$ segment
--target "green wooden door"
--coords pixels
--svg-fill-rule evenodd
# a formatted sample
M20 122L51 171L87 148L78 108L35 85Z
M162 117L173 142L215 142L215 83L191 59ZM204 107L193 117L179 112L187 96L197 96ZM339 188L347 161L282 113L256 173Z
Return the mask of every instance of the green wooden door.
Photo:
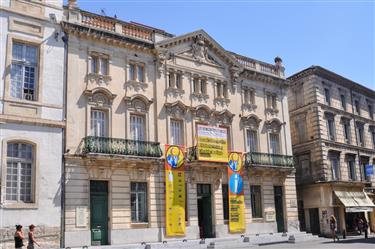
M91 215L90 219L91 229L91 236L92 244L95 245L100 241L100 245L108 245L108 187L108 183L104 181L90 181L90 211Z
M277 230L279 232L287 232L285 231L284 216L284 208L283 193L282 186L274 186L274 197L276 214Z
M198 184L197 188L198 200L198 220L200 231L200 237L203 238L213 238L214 236L212 222L212 215L211 194L211 188L210 184Z

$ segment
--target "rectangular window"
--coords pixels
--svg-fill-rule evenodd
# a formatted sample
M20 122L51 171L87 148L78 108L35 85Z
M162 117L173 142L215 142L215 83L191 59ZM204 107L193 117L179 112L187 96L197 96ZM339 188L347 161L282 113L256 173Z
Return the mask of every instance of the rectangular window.
M280 149L279 134L277 133L272 133L271 132L270 137L271 153L274 154L280 154Z
M335 141L335 132L334 117L329 117L327 120L328 136L329 140Z
M251 204L252 218L262 218L263 216L262 204L261 191L261 186L257 185L252 185L250 186Z
M372 105L368 105L368 110L370 119L374 120L372 119L374 119L373 112L373 106Z
M357 128L358 140L360 146L365 146L364 135L364 128L362 124L357 124Z
M173 72L170 72L168 76L169 89L170 88L175 88L175 79L174 75L175 76Z
M145 139L145 120L144 116L138 115L130 115L130 131L131 139L140 141L144 141Z
M134 223L147 223L148 221L148 214L147 193L147 183L145 182L131 182L131 222Z
M137 65L137 80L140 82L144 82L144 66L142 65Z
M170 124L170 133L171 135L170 144L175 145L183 145L183 123L181 120L177 120L171 119Z
M248 148L250 152L257 152L258 142L257 135L257 131L255 130L247 130L247 142Z
M297 118L297 119L295 123L297 134L298 142L301 143L306 141L307 139L306 118L302 117Z
M353 158L348 158L347 162L348 166L348 174L349 180L355 181L356 179L356 175L355 162Z
M325 98L325 100L326 104L331 105L331 101L330 90L328 88L324 88Z
M342 94L340 95L341 101L341 105L344 110L346 110L346 98L344 94Z
M193 81L193 92L197 94L199 93L200 89L200 83L199 78L194 78Z
M107 122L106 113L105 111L97 110L91 110L91 134L92 136L103 137L107 136Z
M295 92L296 100L296 107L298 108L303 106L304 104L304 98L303 87L301 87Z
M349 144L351 143L350 134L350 125L349 121L344 121L343 125L343 129L344 133L345 142Z
M201 94L206 94L207 90L206 86L207 84L205 79L201 79L200 82L200 90Z
M90 71L91 73L95 73L96 74L98 70L98 57L96 56L91 56L91 66Z
M32 101L36 100L36 90L37 68L38 65L37 60L37 54L38 50L36 46L27 45L20 43L13 43L12 52L11 78L10 91L11 96L18 99L23 99Z
M354 103L356 113L359 115L361 114L360 109L360 105L359 100L355 100Z
M229 220L229 197L228 188L228 184L222 184L222 192L223 208L223 216L224 220Z
M277 105L277 100L276 95L272 94L267 94L267 108L272 109L276 109Z
M102 75L108 75L108 71L109 65L108 58L105 58L101 57L100 60L100 72L98 72Z
M129 80L131 80L135 81L136 79L135 73L136 69L135 68L135 64L129 64Z
M181 89L182 89L182 78L181 74L177 73L176 75L175 73L175 84L176 88Z
M330 161L332 173L332 180L339 180L340 178L340 165L338 156L330 156Z
M372 136L373 147L375 150L375 130L374 130L371 132ZM374 161L375 163L375 160Z
M32 202L32 191L33 157L33 146L29 144L13 143L9 143L7 146L7 156L6 179L6 185L5 187L6 191L5 200L13 202L21 202L28 203Z

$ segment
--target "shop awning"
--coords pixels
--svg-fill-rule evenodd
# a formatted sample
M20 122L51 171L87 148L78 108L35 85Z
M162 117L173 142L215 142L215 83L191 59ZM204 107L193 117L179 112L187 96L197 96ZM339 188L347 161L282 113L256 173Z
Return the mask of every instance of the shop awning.
M369 212L373 211L373 208L375 208L375 205L367 195L365 192L359 192L339 191L334 191L335 194L345 207L345 211L348 212L365 212L369 211Z

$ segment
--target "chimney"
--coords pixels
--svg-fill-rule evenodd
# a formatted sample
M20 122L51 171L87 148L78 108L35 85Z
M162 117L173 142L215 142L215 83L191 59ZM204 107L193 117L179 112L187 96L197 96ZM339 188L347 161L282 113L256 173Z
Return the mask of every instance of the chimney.
M275 65L277 68L281 68L282 66L282 60L278 55L276 58L275 56L274 63L275 61Z

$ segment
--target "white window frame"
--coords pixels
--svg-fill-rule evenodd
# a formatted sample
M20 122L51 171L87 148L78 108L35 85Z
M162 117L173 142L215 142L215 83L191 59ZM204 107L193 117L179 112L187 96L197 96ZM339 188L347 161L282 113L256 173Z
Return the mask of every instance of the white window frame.
M130 128L130 138L133 140L142 141L146 141L147 137L146 136L146 116L141 114L139 114L131 113L129 118Z
M39 46L26 43L22 42L14 41L12 44L12 59L10 67L11 67L10 86L10 94L13 98L31 101L37 101L38 75L39 53ZM27 59L27 48L35 49L35 56L34 61ZM14 53L15 45L21 46L21 58L17 59ZM33 73L33 84L30 82L24 82L28 74L28 77L30 80ZM18 76L16 80L15 77L16 67L20 67L21 72L17 72ZM29 71L28 73L26 70L28 68L34 72ZM29 85L28 87L25 87L25 83ZM31 84L34 87L30 87Z
M6 144L6 148L7 152L6 157L6 163L5 170L6 174L5 181L5 192L4 199L6 203L14 204L19 203L24 203L26 204L35 203L35 149L35 145L27 142L21 141L8 141ZM15 183L16 181L16 186L10 186L10 189L16 188L16 200L8 199L8 186L9 180L12 176L16 176ZM27 176L29 179L29 187L23 191L26 191L28 188L30 199L25 201L25 197L22 197L21 188L22 177L26 178ZM17 149L18 155L14 157L8 155L10 145L16 145ZM30 175L22 175L25 171L22 170L22 166L29 165L30 169ZM9 174L10 167L7 164L12 164L16 165L16 169L12 169L17 171L10 175ZM23 157L22 153L30 154L30 157ZM21 149L25 145L26 151ZM26 149L28 148L31 150Z
M90 74L92 74L104 76L109 76L109 64L110 66L109 57L110 59L109 55L96 52L91 52L89 58L89 70ZM93 68L93 63L95 63L95 65Z
M173 145L184 145L184 124L182 120L170 118L170 144Z
M128 64L128 81L133 81L141 83L145 83L146 81L146 75L145 71L146 69L145 63L133 61L130 61ZM132 70L130 69L133 68ZM133 73L132 71L133 69Z
M247 148L248 152L258 152L259 148L258 143L259 140L258 135L258 130L254 129L246 129L246 134ZM255 142L254 140L253 145L255 145L254 150L252 150L252 146L250 142L251 133L256 136L252 136L255 137Z
M93 108L91 108L90 117L90 132L91 136L102 137L107 137L108 135L108 112L104 110Z
M280 133L272 132L269 134L270 148L270 153L273 154L281 154L281 148ZM276 151L274 149L273 144L274 146L273 142L276 141L276 140L272 138L276 138L277 137L277 144L276 144L277 146Z

